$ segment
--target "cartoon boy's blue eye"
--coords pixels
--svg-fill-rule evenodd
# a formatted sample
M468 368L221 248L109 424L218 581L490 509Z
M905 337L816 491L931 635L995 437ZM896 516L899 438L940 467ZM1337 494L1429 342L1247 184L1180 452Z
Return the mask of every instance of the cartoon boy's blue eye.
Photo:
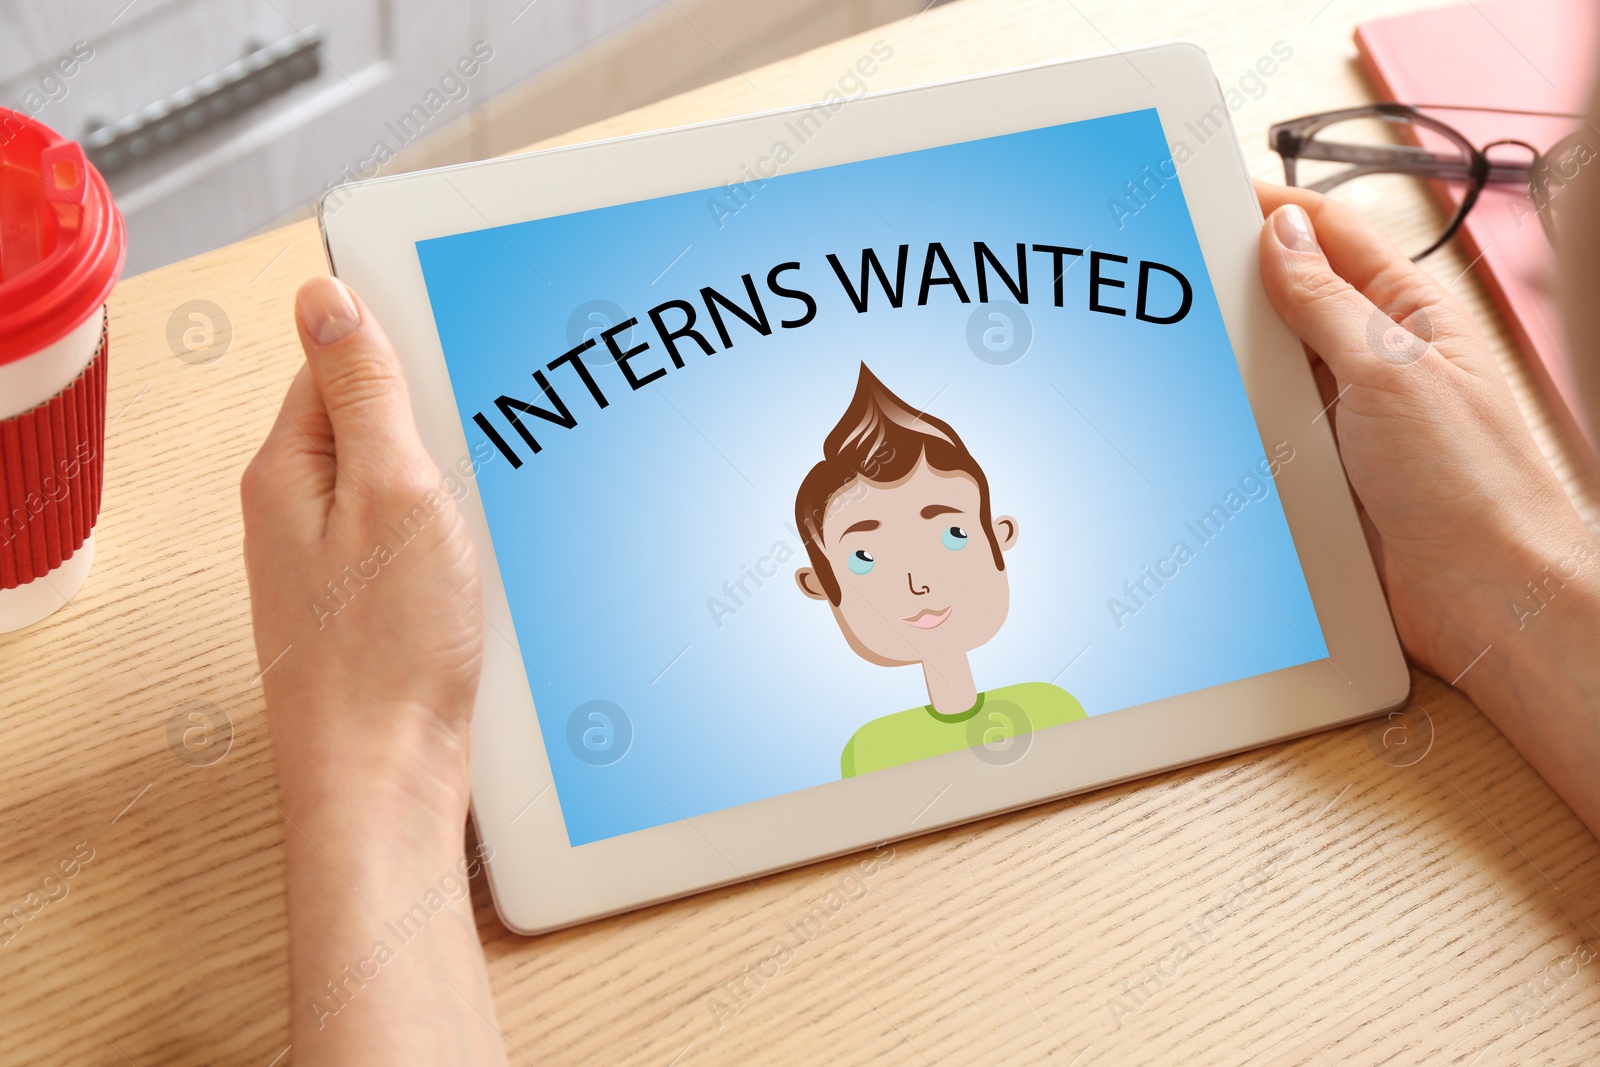
M946 548L952 550L958 550L964 547L968 541L968 533L960 526L950 526L941 533L941 541Z
M849 555L848 565L853 574L865 575L873 568L875 560L871 553L864 550L856 550Z

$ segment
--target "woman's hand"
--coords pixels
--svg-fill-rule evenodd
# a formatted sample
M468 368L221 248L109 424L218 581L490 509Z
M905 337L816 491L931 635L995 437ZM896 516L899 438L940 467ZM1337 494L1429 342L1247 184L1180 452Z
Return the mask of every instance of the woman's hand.
M319 278L301 287L295 311L306 362L288 389L277 422L243 477L241 486L255 637L276 761L285 843L291 974L291 1030L296 1064L504 1064L503 1049L466 882L480 864L463 856L469 792L469 726L480 670L483 625L474 548L452 501L454 495L418 438L403 377L388 341L361 303L335 278Z
M292 795L330 773L386 776L385 785L399 790L440 787L466 808L469 721L478 682L483 635L478 573L471 541L437 468L418 440L406 386L389 341L353 294L334 278L307 282L297 297L297 324L307 361L292 382L275 425L245 474L241 485L255 636L283 788Z
M1534 442L1510 389L1471 316L1446 289L1338 204L1315 193L1257 183L1257 191L1268 217L1260 238L1261 277L1273 305L1310 353L1402 643L1414 662L1448 681L1458 681L1586 821L1600 833L1600 731L1593 711L1600 673L1591 651L1600 640L1600 549Z
M1270 216L1261 236L1262 281L1277 311L1310 349L1329 409L1346 471L1365 513L1371 543L1405 649L1421 666L1450 680L1518 620L1510 605L1547 564L1555 564L1593 541L1533 440L1508 385L1471 316L1450 293L1341 206L1316 194L1264 185L1257 190Z

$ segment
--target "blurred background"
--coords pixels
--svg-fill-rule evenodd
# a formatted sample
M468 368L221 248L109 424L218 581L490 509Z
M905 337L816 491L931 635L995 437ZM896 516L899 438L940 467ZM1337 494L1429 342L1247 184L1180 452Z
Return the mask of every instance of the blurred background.
M109 183L129 225L129 273L150 269L314 213L316 199L339 182L515 152L535 141L933 7L924 0L454 0L0 0L0 105L23 111L82 143Z

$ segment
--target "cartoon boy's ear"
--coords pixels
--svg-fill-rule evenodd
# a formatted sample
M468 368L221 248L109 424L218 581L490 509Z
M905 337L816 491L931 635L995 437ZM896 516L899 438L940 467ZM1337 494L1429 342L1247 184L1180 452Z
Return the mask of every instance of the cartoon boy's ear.
M814 568L808 567L801 567L795 573L795 578L798 586L805 595L816 600L822 600L827 599L827 595L820 582L819 577Z
M1009 551L1016 543L1018 535L1018 528L1016 520L1010 516L998 516L992 521L1001 552Z

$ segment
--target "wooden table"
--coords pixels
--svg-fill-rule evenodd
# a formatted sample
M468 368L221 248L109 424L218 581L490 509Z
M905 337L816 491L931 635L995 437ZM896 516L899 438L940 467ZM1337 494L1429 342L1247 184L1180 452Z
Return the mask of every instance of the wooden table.
M903 843L820 935L777 970L765 962L780 934L835 889L857 861L843 859L534 940L500 927L480 883L474 897L512 1062L577 1064L852 1063L1574 1063L1600 1060L1600 964L1572 969L1600 944L1600 845L1462 694L1419 673L1404 746L1384 748L1376 727L1360 725ZM289 317L294 288L325 265L315 225L302 222L121 283L111 302L112 362L106 491L93 576L73 605L30 631L0 639L5 775L0 787L0 913L18 905L73 853L94 855L0 950L0 1062L275 1065L288 1062L283 835L249 625L236 485L300 359ZM965 0L568 135L568 142L816 100L880 37L895 50L870 84L879 89L1179 36L1205 44L1225 82L1282 40L1294 55L1234 117L1254 172L1280 177L1263 139L1270 121L1370 98L1349 37L1354 21L1416 4L1310 0L1241 0L1203 5ZM1470 273L1452 284L1482 314L1540 440L1591 518L1596 497L1575 469ZM234 729L231 751L209 767L182 762L168 743L169 720L195 699L224 709ZM232 325L222 359L197 366L174 356L168 327L189 325L190 301L209 301ZM1447 253L1428 262L1446 280L1468 265Z

